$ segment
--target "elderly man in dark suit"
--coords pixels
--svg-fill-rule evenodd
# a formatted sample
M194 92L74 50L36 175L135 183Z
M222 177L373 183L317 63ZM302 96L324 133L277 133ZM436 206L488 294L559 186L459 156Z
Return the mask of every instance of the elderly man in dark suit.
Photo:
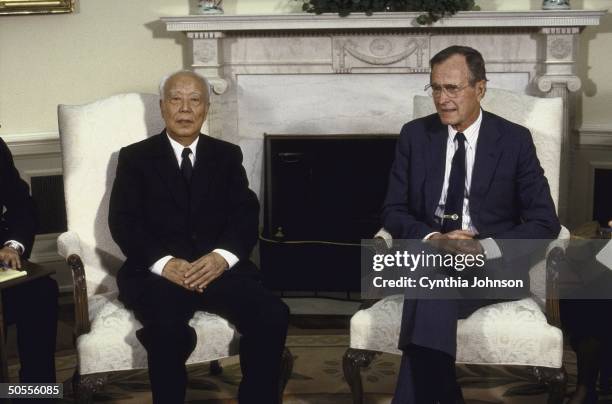
M560 227L548 185L538 160L530 133L527 129L481 109L480 103L486 92L485 64L480 52L468 47L452 46L435 55L430 61L431 73L429 87L438 113L407 123L402 129L390 175L388 190L383 210L383 224L394 238L428 240L438 245L445 242L456 250L457 246L467 253L484 253L489 261L507 255L519 255L527 251L505 250L494 239L552 239L558 236ZM420 300L407 297L404 305L399 347L404 352L393 404L415 403L419 404L463 402L455 377L456 331L457 319L466 317L480 307L491 304L492 300L425 299Z
M58 288L56 281L49 277L44 277L36 280L9 288L3 291L2 298L6 324L15 324L17 329L17 341L21 366L20 371L20 382L25 383L55 382L55 352L58 310L57 302ZM15 269L21 269L23 260L29 258L33 246L37 223L34 206L27 184L21 179L13 161L10 151L4 141L0 139L0 193L0 208L1 212L0 225L0 264Z
M255 195L248 187L240 147L199 133L209 108L210 88L205 78L189 71L180 71L162 80L160 107L167 127L162 133L122 149L119 154L117 170L110 201L109 226L113 237L127 258L117 278L121 299L143 325L136 334L148 352L148 363L154 403L167 404L184 402L187 379L185 362L195 347L197 335L188 323L196 310L203 310L220 315L233 324L241 334L240 357L243 376L239 391L239 402L244 403L278 403L280 365L288 324L288 308L280 299L262 287L249 256L258 238L258 202Z

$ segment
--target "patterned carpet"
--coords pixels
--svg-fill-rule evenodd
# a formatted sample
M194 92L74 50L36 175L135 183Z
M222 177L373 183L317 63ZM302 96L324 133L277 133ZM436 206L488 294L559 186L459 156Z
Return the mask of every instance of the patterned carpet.
M289 335L287 343L295 358L294 372L285 392L284 403L295 404L311 403L322 404L351 404L349 390L342 375L342 356L348 344L348 335ZM490 404L497 403L520 404L546 403L546 393L525 370L519 367L460 366L459 371L459 380L468 404ZM189 368L189 388L187 396L187 403L218 404L236 403L235 396L241 375L237 357L222 360L223 372L221 376L211 376L207 365L196 365ZM128 404L149 403L151 399L147 371L130 371L111 375L106 389L95 397L96 402ZM389 403L395 385L399 360L397 356L384 354L376 358L369 368L363 373L364 387L368 404ZM73 403L70 381L76 363L74 353L67 351L58 355L58 380L65 380L64 392L66 396L62 402ZM566 365L569 375L569 392L573 391L575 382L575 357L569 350L566 354ZM14 378L18 368L16 362L9 368ZM600 403L612 403L612 396L600 398Z

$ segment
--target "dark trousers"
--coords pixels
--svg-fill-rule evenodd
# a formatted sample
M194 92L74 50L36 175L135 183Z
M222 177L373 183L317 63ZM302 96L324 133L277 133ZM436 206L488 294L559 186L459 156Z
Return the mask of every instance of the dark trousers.
M404 300L399 346L403 353L395 392L392 404L445 404L462 402L461 391L456 381L455 372L456 338L457 320L468 316L478 309L487 305L499 302L499 300L464 300L448 299L443 300L429 299L420 300Z
M184 403L187 384L186 360L196 346L196 333L188 324L195 311L200 310L216 314L232 323L241 335L239 353L243 377L239 389L239 400L240 404L255 403L278 403L279 395L280 362L287 332L289 311L285 304L250 276L230 270L214 281L201 294L187 290L157 275L148 276L144 280L147 284L143 292L131 305L136 317L144 327L137 331L137 336L147 351L149 371L154 403L165 404Z
M456 380L455 358L443 352L415 345L411 345L405 349L401 360L398 381L392 404L453 404L462 402L461 390Z
M55 355L58 309L58 287L56 281L48 276L30 282L7 289L2 292L2 301L6 325L16 324L17 333L17 341L21 367L19 374L21 383L52 383L56 382L55 367Z

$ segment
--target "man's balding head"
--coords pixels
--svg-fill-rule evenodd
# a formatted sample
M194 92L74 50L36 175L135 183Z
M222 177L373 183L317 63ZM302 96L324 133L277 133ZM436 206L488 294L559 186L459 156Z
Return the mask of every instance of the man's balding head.
M163 118L166 124L167 134L173 139L185 146L190 145L197 137L208 113L210 93L210 88L206 79L193 71L180 71L171 74L163 79L160 84L160 106Z

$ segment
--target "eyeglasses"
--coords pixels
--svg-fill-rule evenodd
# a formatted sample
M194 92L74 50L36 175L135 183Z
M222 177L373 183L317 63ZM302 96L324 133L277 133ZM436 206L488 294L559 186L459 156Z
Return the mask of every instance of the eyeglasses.
M469 84L462 86L451 84L440 85L434 84L429 84L424 87L424 91L426 91L429 96L438 97L444 92L448 97L453 98L457 97L463 90L469 86Z

